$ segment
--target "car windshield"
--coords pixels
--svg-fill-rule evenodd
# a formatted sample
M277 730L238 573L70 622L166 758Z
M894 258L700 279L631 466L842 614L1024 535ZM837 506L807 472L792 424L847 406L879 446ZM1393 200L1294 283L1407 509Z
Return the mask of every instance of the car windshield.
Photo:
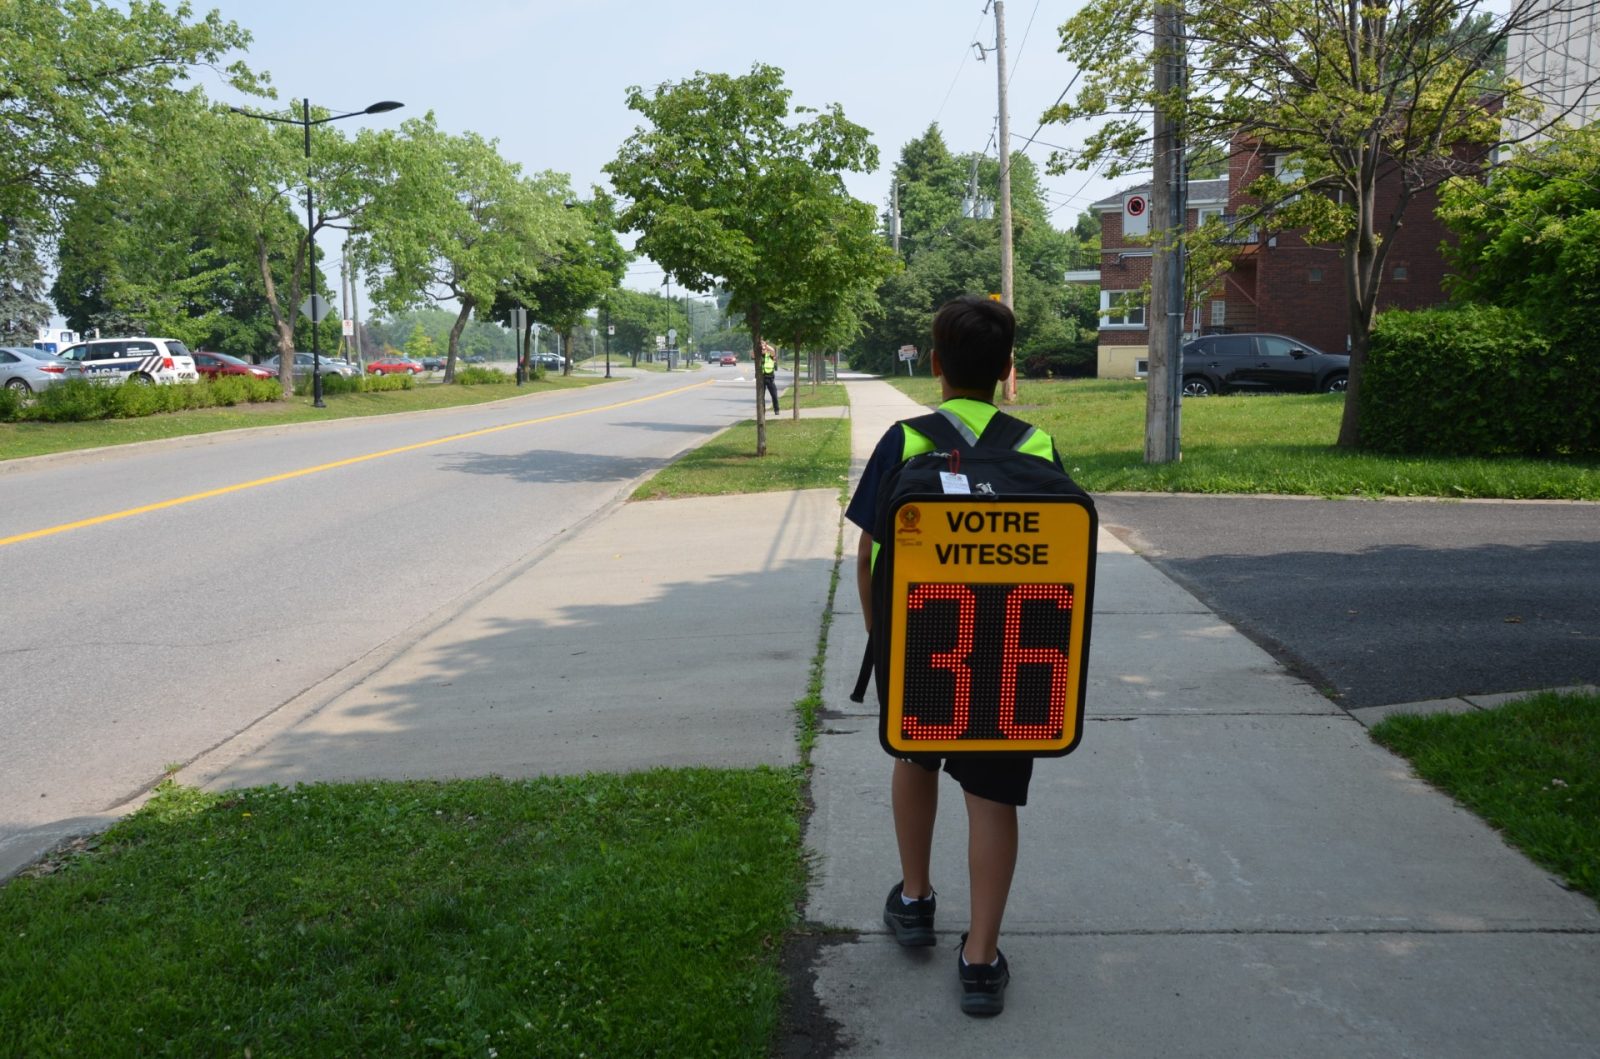
M177 356L190 356L191 354L185 345L181 341L169 339L167 342L168 349L171 354Z

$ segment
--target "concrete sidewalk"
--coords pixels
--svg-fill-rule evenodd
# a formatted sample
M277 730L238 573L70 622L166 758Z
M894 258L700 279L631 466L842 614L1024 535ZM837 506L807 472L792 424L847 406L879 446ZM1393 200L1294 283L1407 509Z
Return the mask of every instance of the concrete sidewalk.
M1014 974L1003 1016L985 1022L959 1013L955 945L966 923L965 819L957 787L947 781L934 861L941 945L929 950L900 950L879 919L885 894L899 877L888 798L889 760L877 745L875 712L847 700L865 640L849 567L855 531L846 525L844 570L830 633L824 694L827 723L814 751L813 814L806 837L816 865L806 918L853 932L821 950L814 989L847 1055L856 1056L1552 1056L1600 1055L1600 915L1591 899L1564 890L1472 815L1414 777L1404 762L1371 743L1359 722L1286 674L1273 659L1106 533L1100 542L1085 736L1075 755L1039 764L1021 823L1021 854L1002 941ZM856 474L883 429L920 408L886 383L850 383Z

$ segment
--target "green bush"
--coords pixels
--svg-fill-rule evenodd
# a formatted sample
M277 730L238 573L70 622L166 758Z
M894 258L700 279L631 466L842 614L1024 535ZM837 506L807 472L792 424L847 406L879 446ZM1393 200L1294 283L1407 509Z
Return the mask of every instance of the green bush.
M335 373L327 373L322 376L324 396L343 394L411 389L413 385L413 377L409 375L379 375L345 376ZM297 380L295 391L298 396L308 396L312 394L313 384L311 376Z
M23 401L20 393L8 387L2 387L0 391L0 422L8 422L17 418L21 415Z
M1378 319L1360 390L1361 432L1364 446L1381 452L1462 455L1586 456L1600 453L1600 342L1593 338L1556 340L1526 316L1512 310L1480 306L1412 312L1388 311Z
M454 380L457 384L466 386L475 385L493 385L510 384L515 382L514 376L492 369L476 366L470 366L458 370Z
M112 412L109 389L82 379L70 379L63 383L45 390L27 414L27 418L51 422L88 421L109 418Z
M281 385L277 379L264 379L235 375L215 377L207 386L212 402L219 406L233 406L246 403L263 403L279 400L281 396Z

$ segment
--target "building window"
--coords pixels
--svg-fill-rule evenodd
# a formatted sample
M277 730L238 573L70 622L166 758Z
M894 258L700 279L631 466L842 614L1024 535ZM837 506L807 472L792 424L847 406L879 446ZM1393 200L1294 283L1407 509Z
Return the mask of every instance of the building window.
M1312 283L1319 283L1323 282L1323 268L1312 268L1308 270L1308 281Z
M1224 209L1221 207L1201 207L1196 209L1196 226L1202 226L1209 220L1215 220L1220 221L1224 214Z
M1408 279L1408 270L1406 266L1394 266L1392 276L1395 281L1404 281Z
M1223 300L1212 300L1210 310L1210 322L1212 327L1222 327L1226 322L1226 302Z
M1104 290L1100 291L1100 327L1105 328L1143 328L1145 324L1145 311L1142 291L1120 290Z

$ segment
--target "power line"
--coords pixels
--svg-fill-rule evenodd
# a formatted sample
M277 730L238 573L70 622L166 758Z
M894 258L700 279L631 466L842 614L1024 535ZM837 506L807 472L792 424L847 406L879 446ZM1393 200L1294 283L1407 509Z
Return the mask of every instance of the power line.
M1020 58L1033 23L1040 5L1040 0L1036 0L1036 2L1027 25L1015 53L1016 57L1007 78L1007 84L1008 88L1015 75L1017 67L1020 63Z
M982 24L984 15L981 14L970 35L973 39L963 51L962 59L940 106L936 112L932 123L936 124L949 100L971 53L970 44L976 42L976 35Z

